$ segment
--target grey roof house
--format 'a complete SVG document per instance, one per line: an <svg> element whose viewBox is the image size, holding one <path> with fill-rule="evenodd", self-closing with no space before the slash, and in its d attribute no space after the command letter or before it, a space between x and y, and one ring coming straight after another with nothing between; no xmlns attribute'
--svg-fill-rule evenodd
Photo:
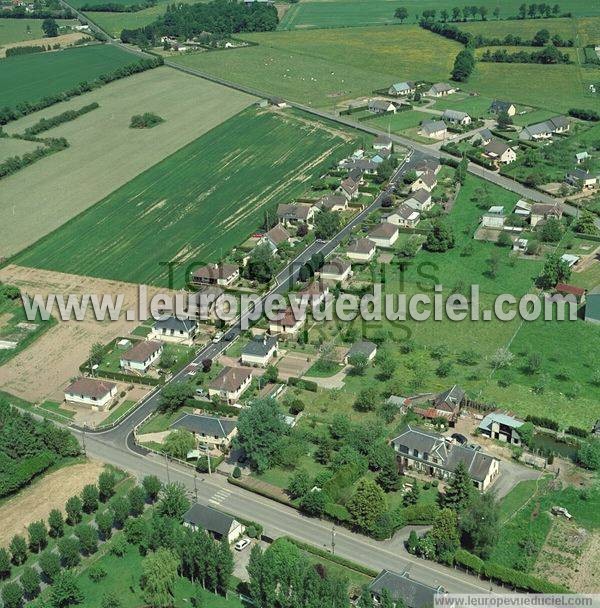
<svg viewBox="0 0 600 608"><path fill-rule="evenodd" d="M407 608L431 608L434 604L434 599L436 595L445 592L444 588L440 586L434 587L412 579L407 571L400 574L389 570L383 569L369 586L369 590L376 602L380 602L382 591L386 588L394 605L399 602Z"/></svg>
<svg viewBox="0 0 600 608"><path fill-rule="evenodd" d="M242 363L247 365L266 366L269 362L277 353L277 337L264 334L265 335L256 336L251 340L247 344L242 351L241 358Z"/></svg>
<svg viewBox="0 0 600 608"><path fill-rule="evenodd" d="M183 521L184 525L195 530L201 529L205 530L218 540L224 537L231 543L244 533L245 527L233 517L209 506L201 505L195 502L183 516Z"/></svg>
<svg viewBox="0 0 600 608"><path fill-rule="evenodd" d="M369 362L376 356L377 350L377 346L375 343L368 341L358 341L360 342L355 342L349 350L345 357L344 361L347 365L352 357L357 354L364 354Z"/></svg>

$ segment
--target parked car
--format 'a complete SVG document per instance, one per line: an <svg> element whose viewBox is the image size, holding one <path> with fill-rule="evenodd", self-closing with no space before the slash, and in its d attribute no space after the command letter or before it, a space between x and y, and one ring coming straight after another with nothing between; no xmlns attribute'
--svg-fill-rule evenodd
<svg viewBox="0 0 600 608"><path fill-rule="evenodd" d="M195 389L195 394L199 396L203 396L205 393L205 389L200 387Z"/></svg>
<svg viewBox="0 0 600 608"><path fill-rule="evenodd" d="M251 543L250 539L246 538L243 538L235 543L234 547L236 551L241 551L248 547Z"/></svg>
<svg viewBox="0 0 600 608"><path fill-rule="evenodd" d="M223 337L223 332L218 332L213 336L212 341L214 343L218 343Z"/></svg>
<svg viewBox="0 0 600 608"><path fill-rule="evenodd" d="M555 515L560 515L564 516L568 520L572 519L572 516L566 508L558 506L553 506L551 510L551 512Z"/></svg>

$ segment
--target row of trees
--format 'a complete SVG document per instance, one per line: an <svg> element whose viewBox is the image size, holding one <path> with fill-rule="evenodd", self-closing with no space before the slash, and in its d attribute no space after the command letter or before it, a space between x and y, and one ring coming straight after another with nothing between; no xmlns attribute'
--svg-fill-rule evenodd
<svg viewBox="0 0 600 608"><path fill-rule="evenodd" d="M54 153L65 149L69 147L69 143L66 139L62 138L51 138L43 140L43 145L39 146L31 152L27 152L20 156L12 156L0 163L0 179L4 178L36 162L41 159Z"/></svg>
<svg viewBox="0 0 600 608"><path fill-rule="evenodd" d="M156 0L144 0L142 3L126 4L111 2L87 3L79 8L80 11L111 12L138 12L147 8L150 8L156 5Z"/></svg>
<svg viewBox="0 0 600 608"><path fill-rule="evenodd" d="M97 102L93 102L75 110L69 110L48 119L47 118L43 118L33 125L25 129L25 135L29 136L33 136L53 128L59 125L73 120L100 107Z"/></svg>
<svg viewBox="0 0 600 608"><path fill-rule="evenodd" d="M438 12L435 8L422 11L420 19L424 21L431 22L438 20L444 23L449 22L466 22L470 20L478 20L485 21L490 13L489 7L484 5L467 5L463 6L455 6L451 10L443 9ZM547 18L563 16L561 8L558 4L551 5L545 3L528 5L524 3L519 7L517 16L511 17L516 19L539 18ZM403 21L408 17L408 10L404 7L398 7L395 12L395 17ZM500 18L501 10L498 5L490 12L496 20ZM564 16L570 16L569 13Z"/></svg>
<svg viewBox="0 0 600 608"><path fill-rule="evenodd" d="M510 53L505 49L501 49L491 52L489 49L484 52L480 60L484 62L509 63L536 63L549 65L552 64L567 64L572 63L570 56L566 53L562 53L553 45L547 45L543 50L530 52L520 51L514 53Z"/></svg>
<svg viewBox="0 0 600 608"><path fill-rule="evenodd" d="M458 53L455 59L451 75L453 80L459 82L466 82L469 78L475 67L475 58L471 49L465 48Z"/></svg>

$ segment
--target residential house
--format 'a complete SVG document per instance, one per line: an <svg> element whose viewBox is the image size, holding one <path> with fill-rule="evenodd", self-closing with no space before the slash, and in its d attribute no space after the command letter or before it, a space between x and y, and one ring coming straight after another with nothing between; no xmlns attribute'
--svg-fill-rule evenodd
<svg viewBox="0 0 600 608"><path fill-rule="evenodd" d="M231 516L209 506L201 505L195 502L183 516L183 521L184 525L194 530L205 530L211 534L216 540L221 540L224 536L230 544L234 542L245 533L245 526Z"/></svg>
<svg viewBox="0 0 600 608"><path fill-rule="evenodd" d="M388 223L381 223L372 229L369 233L368 238L375 243L376 247L389 248L393 247L399 235L398 227Z"/></svg>
<svg viewBox="0 0 600 608"><path fill-rule="evenodd" d="M384 221L394 225L409 228L414 228L420 222L420 212L414 209L405 203L403 203L394 211L385 217Z"/></svg>
<svg viewBox="0 0 600 608"><path fill-rule="evenodd" d="M414 170L418 176L431 171L434 175L437 175L441 168L441 164L438 159L430 158L423 158L416 162L414 166Z"/></svg>
<svg viewBox="0 0 600 608"><path fill-rule="evenodd" d="M297 334L305 323L306 319L305 310L296 315L292 307L288 307L279 313L277 319L273 319L269 321L269 332L273 335L288 335L292 336Z"/></svg>
<svg viewBox="0 0 600 608"><path fill-rule="evenodd" d="M558 283L554 289L556 294L563 296L573 296L576 300L579 305L585 302L586 289L571 284L565 283Z"/></svg>
<svg viewBox="0 0 600 608"><path fill-rule="evenodd" d="M151 366L159 359L163 351L163 342L149 340L138 342L130 349L123 353L120 357L120 367L127 370L142 373L146 373Z"/></svg>
<svg viewBox="0 0 600 608"><path fill-rule="evenodd" d="M348 177L354 181L355 182L359 184L359 186L364 184L363 171L359 168L352 168L348 173Z"/></svg>
<svg viewBox="0 0 600 608"><path fill-rule="evenodd" d="M428 190L421 188L411 193L404 203L410 207L420 212L427 211L433 207L433 202L431 194Z"/></svg>
<svg viewBox="0 0 600 608"><path fill-rule="evenodd" d="M568 254L564 253L566 254L562 254L560 259L570 268L574 267L580 260L581 259L578 255Z"/></svg>
<svg viewBox="0 0 600 608"><path fill-rule="evenodd" d="M334 257L322 266L318 273L320 280L339 282L347 281L352 275L351 263L339 257Z"/></svg>
<svg viewBox="0 0 600 608"><path fill-rule="evenodd" d="M442 140L446 138L447 134L447 129L446 124L442 121L424 121L421 125L419 130L419 134L423 136L431 139Z"/></svg>
<svg viewBox="0 0 600 608"><path fill-rule="evenodd" d="M396 105L388 100L375 98L373 99L369 99L367 105L369 111L377 114L392 113L396 113Z"/></svg>
<svg viewBox="0 0 600 608"><path fill-rule="evenodd" d="M340 186L338 187L337 191L341 193L348 201L358 198L359 194L359 183L348 177L342 181Z"/></svg>
<svg viewBox="0 0 600 608"><path fill-rule="evenodd" d="M571 122L567 117L563 116L555 116L547 121L550 125L552 129L553 134L564 134L570 130Z"/></svg>
<svg viewBox="0 0 600 608"><path fill-rule="evenodd" d="M320 209L334 212L345 211L348 209L348 200L345 196L341 195L331 194L333 195L328 195L322 198L318 201L317 205Z"/></svg>
<svg viewBox="0 0 600 608"><path fill-rule="evenodd" d="M493 138L488 144L483 147L484 151L484 156L497 163L504 164L510 164L516 160L516 152L504 141L498 138Z"/></svg>
<svg viewBox="0 0 600 608"><path fill-rule="evenodd" d="M493 136L492 132L488 129L483 129L477 133L472 139L473 142L480 141L483 146L487 145L492 140Z"/></svg>
<svg viewBox="0 0 600 608"><path fill-rule="evenodd" d="M537 141L550 139L552 136L552 128L549 122L544 121L544 122L534 124L523 128L519 134L519 139L526 141Z"/></svg>
<svg viewBox="0 0 600 608"><path fill-rule="evenodd" d="M219 299L225 292L222 288L215 285L205 285L196 292L189 294L185 311L189 316L201 321L210 322L214 323L218 318L217 312Z"/></svg>
<svg viewBox="0 0 600 608"><path fill-rule="evenodd" d="M458 110L446 109L442 115L442 120L451 124L463 126L470 125L472 121L471 117L466 113Z"/></svg>
<svg viewBox="0 0 600 608"><path fill-rule="evenodd" d="M414 94L416 90L416 86L414 82L410 81L406 81L393 84L388 90L388 95L395 96L405 96L409 95Z"/></svg>
<svg viewBox="0 0 600 608"><path fill-rule="evenodd" d="M167 342L171 342L191 345L197 332L197 324L195 319L189 318L180 318L176 316L171 316L158 320L154 323L152 331L149 337L158 339Z"/></svg>
<svg viewBox="0 0 600 608"><path fill-rule="evenodd" d="M284 108L288 107L288 106L286 102L283 98L279 97L273 97L269 98L269 100L270 105L271 105L278 108Z"/></svg>
<svg viewBox="0 0 600 608"><path fill-rule="evenodd" d="M310 306L318 306L326 300L330 291L329 286L320 280L316 280L295 294L294 297L297 302L303 301L307 302Z"/></svg>
<svg viewBox="0 0 600 608"><path fill-rule="evenodd" d="M492 206L482 217L482 227L496 229L503 229L506 219L503 206Z"/></svg>
<svg viewBox="0 0 600 608"><path fill-rule="evenodd" d="M598 286L586 295L586 301L584 317L585 321L596 324L600 324L600 286Z"/></svg>
<svg viewBox="0 0 600 608"><path fill-rule="evenodd" d="M269 363L276 355L278 342L276 336L262 335L254 336L252 340L242 349L241 360L242 364L251 366L266 367Z"/></svg>
<svg viewBox="0 0 600 608"><path fill-rule="evenodd" d="M377 346L375 343L368 341L360 341L354 343L347 353L344 359L344 364L349 365L353 356L358 354L365 355L366 359L370 362L375 358L377 351Z"/></svg>
<svg viewBox="0 0 600 608"><path fill-rule="evenodd" d="M474 486L481 491L486 491L499 475L499 460L477 448L467 446L457 445L447 438L436 433L426 431L409 425L401 434L392 440L391 444L397 455L399 463L402 468L414 469L423 473L446 480L450 479L459 463L463 463L466 467Z"/></svg>
<svg viewBox="0 0 600 608"><path fill-rule="evenodd" d="M456 87L447 83L443 83L439 82L432 85L425 95L433 97L441 97L449 95L456 92Z"/></svg>
<svg viewBox="0 0 600 608"><path fill-rule="evenodd" d="M559 219L563 216L563 206L558 202L549 204L543 203L536 203L532 205L530 221L532 227L536 227L540 222L544 222L551 217Z"/></svg>
<svg viewBox="0 0 600 608"><path fill-rule="evenodd" d="M383 590L387 591L394 607L419 608L430 608L435 605L435 596L445 593L445 589L440 586L432 586L412 579L408 571L406 571L400 574L389 570L383 569L369 585L369 591L373 599L375 606L381 605Z"/></svg>
<svg viewBox="0 0 600 608"><path fill-rule="evenodd" d="M478 431L483 435L496 440L514 445L521 445L522 441L519 435L518 430L525 422L503 413L495 412L486 415L478 426Z"/></svg>
<svg viewBox="0 0 600 608"><path fill-rule="evenodd" d="M494 99L490 107L490 112L494 114L498 114L505 113L511 117L515 116L517 111L516 107L513 103Z"/></svg>
<svg viewBox="0 0 600 608"><path fill-rule="evenodd" d="M98 410L103 411L107 409L113 401L117 394L117 385L113 383L104 380L80 377L69 384L64 391L64 397L67 402L89 406L95 411Z"/></svg>
<svg viewBox="0 0 600 608"><path fill-rule="evenodd" d="M393 148L393 142L389 137L385 136L378 136L374 141L372 146L375 151L380 152L384 152L391 153Z"/></svg>
<svg viewBox="0 0 600 608"><path fill-rule="evenodd" d="M591 158L591 157L587 151L581 151L583 152L579 152L575 153L574 158L576 164L581 164Z"/></svg>
<svg viewBox="0 0 600 608"><path fill-rule="evenodd" d="M305 224L312 228L313 219L315 214L315 209L314 205L308 204L279 204L277 210L277 216L280 223L285 227L296 226L300 224Z"/></svg>
<svg viewBox="0 0 600 608"><path fill-rule="evenodd" d="M210 415L185 413L169 427L174 430L185 430L193 434L197 445L201 444L207 446L209 450L217 449L223 452L229 448L233 439L237 433L237 420L230 418L223 418Z"/></svg>
<svg viewBox="0 0 600 608"><path fill-rule="evenodd" d="M436 187L437 183L437 179L435 174L431 171L427 171L419 176L411 185L411 191L413 192L418 190L423 189L430 192Z"/></svg>
<svg viewBox="0 0 600 608"><path fill-rule="evenodd" d="M233 264L222 263L218 264L209 264L198 269L192 273L192 282L195 284L215 284L224 287L232 285L235 281L239 279L240 275L239 267Z"/></svg>
<svg viewBox="0 0 600 608"><path fill-rule="evenodd" d="M268 244L273 252L277 251L280 246L285 243L289 243L291 240L291 236L284 226L280 222L263 235L258 244Z"/></svg>
<svg viewBox="0 0 600 608"><path fill-rule="evenodd" d="M373 240L366 238L359 238L349 245L346 252L347 257L353 261L367 263L372 260L376 253L376 244Z"/></svg>
<svg viewBox="0 0 600 608"><path fill-rule="evenodd" d="M575 168L566 175L565 182L573 186L582 188L583 189L594 189L598 184L599 179L598 176L594 175L587 171L577 168Z"/></svg>
<svg viewBox="0 0 600 608"><path fill-rule="evenodd" d="M250 385L252 378L252 374L250 370L238 367L229 367L225 366L221 371L210 383L208 392L210 397L216 396L230 404L236 404L243 393Z"/></svg>
<svg viewBox="0 0 600 608"><path fill-rule="evenodd" d="M454 384L451 388L436 395L431 399L426 407L413 407L413 411L426 419L446 418L452 426L459 417L461 406L466 402L466 393L459 387Z"/></svg>

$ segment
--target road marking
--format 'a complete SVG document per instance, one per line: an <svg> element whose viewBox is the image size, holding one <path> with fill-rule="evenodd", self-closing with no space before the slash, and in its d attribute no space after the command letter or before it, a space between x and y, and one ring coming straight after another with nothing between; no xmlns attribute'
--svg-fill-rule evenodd
<svg viewBox="0 0 600 608"><path fill-rule="evenodd" d="M232 493L228 490L222 488L207 501L214 504L220 505L230 497Z"/></svg>

